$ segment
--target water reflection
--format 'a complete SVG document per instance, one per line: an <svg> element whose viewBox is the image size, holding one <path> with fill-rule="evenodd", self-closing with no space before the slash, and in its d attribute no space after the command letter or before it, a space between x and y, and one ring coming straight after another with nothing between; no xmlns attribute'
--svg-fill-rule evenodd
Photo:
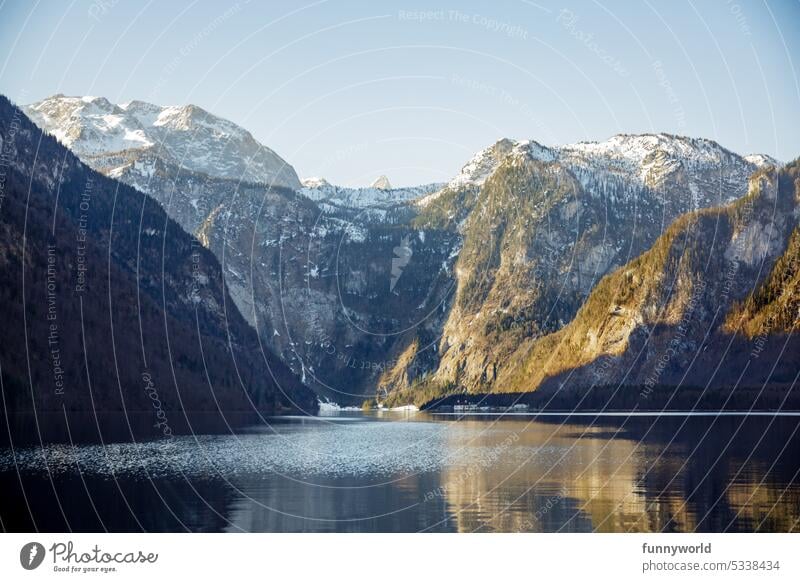
<svg viewBox="0 0 800 582"><path fill-rule="evenodd" d="M14 531L409 531L637 531L789 531L796 529L800 513L798 417L637 417L454 418L421 414L411 417L353 415L326 419L281 418L246 428L196 431L174 438L134 443L105 434L103 442L61 443L0 449L0 516L4 529Z"/></svg>
<svg viewBox="0 0 800 582"><path fill-rule="evenodd" d="M446 470L443 475L448 502L457 521L459 531L636 531L658 529L663 520L655 517L664 512L648 506L647 496L640 484L641 468L646 459L658 455L657 445L625 438L625 434L611 433L598 427L536 422L516 421L507 423L520 435L517 466L507 466L505 471L489 471L470 474L464 471ZM479 432L479 439L495 439L494 431ZM664 464L672 465L674 458L663 459Z"/></svg>
<svg viewBox="0 0 800 582"><path fill-rule="evenodd" d="M798 422L796 418L672 418L594 419L561 424L564 418L532 423L517 420L509 422L520 435L519 446L528 452L527 458L515 466L507 465L504 470L472 472L450 468L443 472L443 488L447 493L447 502L459 531L575 531L628 532L679 531L790 531L796 526L800 512L798 492ZM496 431L476 431L477 439L497 442Z"/></svg>

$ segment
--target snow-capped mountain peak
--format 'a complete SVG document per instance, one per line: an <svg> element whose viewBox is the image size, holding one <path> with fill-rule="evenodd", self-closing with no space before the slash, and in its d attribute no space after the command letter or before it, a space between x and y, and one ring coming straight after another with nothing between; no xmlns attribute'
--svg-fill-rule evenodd
<svg viewBox="0 0 800 582"><path fill-rule="evenodd" d="M560 147L560 151L567 154L581 154L587 156L628 161L637 164L641 164L655 152L661 152L673 157L708 161L718 161L722 155L731 153L716 142L705 138L696 138L661 133L657 134L618 134L605 141L580 142Z"/></svg>
<svg viewBox="0 0 800 582"><path fill-rule="evenodd" d="M587 141L552 147L546 147L532 140L520 141L504 138L477 153L447 185L449 189L480 186L493 174L505 159L522 156L543 162L554 162L572 173L590 193L606 187L610 181L623 185L622 190L633 193L644 187L660 189L663 184L676 185L682 181L669 179L680 174L686 179L671 195L680 195L681 189L692 197L692 209L729 201L731 197L727 195L720 197L722 191L742 194L731 185L746 184L747 178L757 167L779 163L766 155L739 156L712 140L660 133L656 134L618 134L604 141ZM419 201L420 206L425 206L440 196L441 192L435 192ZM727 184L723 187L720 180Z"/></svg>
<svg viewBox="0 0 800 582"><path fill-rule="evenodd" d="M557 148L559 162L570 169L585 186L606 184L609 179L621 180L631 185L659 189L665 184L681 184L671 195L679 195L688 191L692 199L691 209L695 210L699 208L730 201L731 195L722 196L723 191L732 192L737 196L743 193L732 185L746 184L748 177L758 166L747 159L732 152L713 140L660 133L656 134L618 134L605 141L597 142L579 142ZM683 176L684 180L669 180L669 176Z"/></svg>
<svg viewBox="0 0 800 582"><path fill-rule="evenodd" d="M37 125L52 134L79 156L91 156L106 152L151 147L156 143L147 136L142 125L135 120L128 119L124 110L101 97L69 97L58 95L26 107L26 112Z"/></svg>
<svg viewBox="0 0 800 582"><path fill-rule="evenodd" d="M499 140L492 145L478 152L462 167L461 172L448 183L448 187L457 188L469 185L482 185L485 181L494 171L500 163L513 149L519 143L514 140L504 138Z"/></svg>
<svg viewBox="0 0 800 582"><path fill-rule="evenodd" d="M325 178L319 177L309 177L301 180L302 185L304 188L313 189L323 188L331 185Z"/></svg>
<svg viewBox="0 0 800 582"><path fill-rule="evenodd" d="M43 129L51 133L88 163L104 173L115 175L123 171L123 167L109 166L110 155L124 151L129 155L124 167L130 166L131 158L156 157L189 170L216 177L271 184L297 189L301 184L293 168L272 150L258 142L249 132L232 122L213 115L196 105L174 106L161 106L137 100L116 105L101 97L70 97L56 95L25 107L27 115Z"/></svg>
<svg viewBox="0 0 800 582"><path fill-rule="evenodd" d="M388 179L386 175L381 175L370 184L370 188L376 188L382 190L391 190L392 188L391 184Z"/></svg>
<svg viewBox="0 0 800 582"><path fill-rule="evenodd" d="M553 161L556 157L556 152L532 140L518 141L503 137L490 146L480 151L464 165L460 173L447 184L452 188L457 188L469 185L478 186L482 185L508 155L523 155L544 161Z"/></svg>
<svg viewBox="0 0 800 582"><path fill-rule="evenodd" d="M367 209L374 211L385 209L411 202L422 198L442 188L442 183L434 183L405 188L383 188L375 186L371 186L364 188L350 188L330 184L326 180L318 178L310 178L303 180L304 187L298 191L306 197L320 204L321 208L327 212L334 208Z"/></svg>
<svg viewBox="0 0 800 582"><path fill-rule="evenodd" d="M762 167L771 166L779 167L783 165L781 162L773 157L765 154L750 154L743 157L751 163L760 168Z"/></svg>

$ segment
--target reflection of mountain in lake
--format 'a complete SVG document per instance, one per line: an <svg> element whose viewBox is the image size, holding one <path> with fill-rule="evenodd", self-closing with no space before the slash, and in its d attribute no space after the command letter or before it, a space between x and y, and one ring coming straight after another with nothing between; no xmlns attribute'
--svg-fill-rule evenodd
<svg viewBox="0 0 800 582"><path fill-rule="evenodd" d="M0 450L0 518L7 531L103 531L351 531L355 532L414 531L791 531L800 517L800 435L800 417L615 417L475 418L454 422L426 414L366 416L357 413L339 417L268 419L270 424L235 431L195 423L206 432L137 443L109 440L102 444L51 445ZM17 468L27 495L22 494Z"/></svg>
<svg viewBox="0 0 800 582"><path fill-rule="evenodd" d="M526 461L506 471L467 471L448 468L443 474L443 489L447 491L448 508L461 531L709 531L744 530L790 531L800 514L796 455L800 441L795 433L797 422L794 418L762 418L725 417L663 418L639 418L616 421L620 430L571 424L561 425L563 418L550 422L504 421L519 428L519 445L529 453ZM475 439L484 446L499 447L502 440L496 431L483 431ZM615 420L606 417L601 421L604 426Z"/></svg>

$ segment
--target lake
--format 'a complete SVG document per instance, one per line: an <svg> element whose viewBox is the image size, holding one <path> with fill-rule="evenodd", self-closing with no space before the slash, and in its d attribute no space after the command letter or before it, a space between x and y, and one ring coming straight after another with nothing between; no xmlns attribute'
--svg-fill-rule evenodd
<svg viewBox="0 0 800 582"><path fill-rule="evenodd" d="M193 421L171 438L140 438L130 443L134 425L151 423L152 419L110 416L73 424L66 439L45 430L58 422L43 416L14 421L28 429L25 437L0 445L0 518L5 531L249 531L272 532L528 532L793 531L800 518L800 416L785 415L674 415L663 416L593 415L455 415L341 412L317 417L280 417L211 426Z"/></svg>

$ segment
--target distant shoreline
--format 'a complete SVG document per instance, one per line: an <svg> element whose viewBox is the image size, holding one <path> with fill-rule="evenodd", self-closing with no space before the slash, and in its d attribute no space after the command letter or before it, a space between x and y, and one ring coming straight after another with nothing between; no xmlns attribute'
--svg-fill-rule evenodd
<svg viewBox="0 0 800 582"><path fill-rule="evenodd" d="M495 413L499 412L528 414L539 413L596 415L612 413L623 414L637 413L642 415L704 413L710 414L759 412L769 414L785 412L800 414L800 387L776 384L765 387L751 386L706 388L698 386L677 386L662 385L654 387L643 397L640 387L634 385L550 388L532 392L504 393L449 394L429 401L421 405L419 409L434 412L446 412L456 407L455 412L480 412Z"/></svg>
<svg viewBox="0 0 800 582"><path fill-rule="evenodd" d="M607 416L620 417L625 416L648 417L671 416L675 417L692 416L712 417L717 416L777 416L800 417L800 410L780 411L755 410L751 411L626 411L534 411L528 412L506 411L476 411L454 412L441 412L433 410L427 410L430 414L438 416L506 416L534 417L539 416Z"/></svg>

